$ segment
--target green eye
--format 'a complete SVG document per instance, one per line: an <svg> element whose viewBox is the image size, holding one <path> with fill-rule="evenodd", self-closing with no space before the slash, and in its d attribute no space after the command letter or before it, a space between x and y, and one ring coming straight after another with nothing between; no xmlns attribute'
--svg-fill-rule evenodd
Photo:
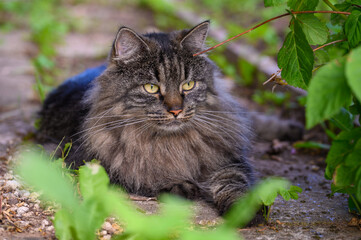
<svg viewBox="0 0 361 240"><path fill-rule="evenodd" d="M190 81L190 82L183 84L182 87L183 90L188 91L194 88L195 84L195 82L194 81Z"/></svg>
<svg viewBox="0 0 361 240"><path fill-rule="evenodd" d="M147 91L149 93L154 94L158 92L159 88L159 86L152 84L145 84L144 87L145 91Z"/></svg>

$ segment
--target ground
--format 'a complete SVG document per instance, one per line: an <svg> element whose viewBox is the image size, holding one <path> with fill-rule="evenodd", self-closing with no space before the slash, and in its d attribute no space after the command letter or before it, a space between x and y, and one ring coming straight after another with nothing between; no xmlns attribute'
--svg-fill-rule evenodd
<svg viewBox="0 0 361 240"><path fill-rule="evenodd" d="M27 31L16 30L8 33L0 33L0 102L0 187L1 191L0 200L1 204L0 215L0 238L7 239L54 239L54 230L51 221L54 212L51 208L40 202L37 195L23 188L19 183L19 179L12 173L12 166L16 160L16 154L21 144L32 136L35 130L33 126L36 117L36 113L40 107L40 102L33 89L35 78L29 55L34 47L26 39ZM298 200L285 201L277 199L271 211L270 222L266 225L238 230L247 239L361 239L361 233L359 228L347 226L353 216L348 212L346 196L340 194L330 197L330 182L324 179L325 152L304 152L296 151L289 142L275 142L256 141L252 160L259 177L270 176L280 176L289 179L293 184L301 187L304 191ZM69 34L62 45L58 49L58 64L63 69L62 76L70 76L83 70L88 67L95 66L103 61L117 29L118 25L126 25L141 31L149 30L149 26L153 26L151 13L141 9L129 7L123 8L119 11L111 8L86 4L80 4L68 10L77 17L85 30L79 33L74 32ZM210 226L216 224L221 220L213 210L199 202L195 208L196 215L195 224ZM156 212L158 205L156 201L141 198L133 201L148 213L152 214ZM111 234L119 230L113 219L108 219L99 235L105 239L109 238ZM248 99L242 99L243 103L249 101ZM278 152L274 150L280 148Z"/></svg>

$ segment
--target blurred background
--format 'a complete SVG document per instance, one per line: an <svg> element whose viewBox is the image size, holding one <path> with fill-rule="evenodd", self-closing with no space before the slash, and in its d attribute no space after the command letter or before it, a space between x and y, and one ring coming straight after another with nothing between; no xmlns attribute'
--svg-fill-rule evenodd
<svg viewBox="0 0 361 240"><path fill-rule="evenodd" d="M127 26L139 33L158 31L170 31L190 28L204 20L211 19L211 31L206 44L211 46L253 27L263 21L284 13L287 6L264 8L264 0L66 0L0 0L0 181L3 176L17 146L27 140L33 138L36 125L36 115L46 94L66 79L87 69L105 62L116 32L120 26ZM332 234L339 230L334 227L334 219L348 222L347 199L341 196L328 198L330 182L324 181L325 158L330 141L320 125L303 135L303 144L297 146L292 142L281 142L271 136L267 142L255 143L256 155L251 159L257 164L257 170L264 176L275 175L285 177L304 189L300 202L282 202L275 208L273 218L288 221L296 221L296 224L284 225L296 227L286 232L283 239L290 238L289 232L296 233L309 229L305 221L313 221L310 235L317 238L326 232ZM288 31L289 17L285 17L264 25L245 35L209 52L208 56L220 67L225 76L224 82L244 106L252 113L262 113L276 118L276 123L283 124L279 119L304 123L304 112L305 96L283 86L277 86L272 83L262 85L272 74L277 72L277 54ZM328 214L329 226L319 233L314 233L312 229L325 221L324 214ZM262 124L267 132L278 130L268 118ZM318 10L328 10L326 4L319 3ZM330 18L325 13L320 18ZM296 125L289 124L291 130ZM303 211L295 213L295 208Z"/></svg>
<svg viewBox="0 0 361 240"><path fill-rule="evenodd" d="M88 68L104 63L117 29L121 26L127 26L140 33L155 31L171 31L191 27L206 19L210 19L212 28L207 44L211 46L248 29L260 22L285 12L285 6L265 8L262 0L225 0L221 1L203 0L109 0L2 0L0 6L0 111L4 112L31 104L39 105L49 91L67 78ZM272 92L273 84L261 85L277 70L276 57L288 28L288 17L265 25L235 40L208 53L210 58L220 67L227 78L232 80L232 90L242 98L253 111L260 111L272 114L279 113L282 117L293 118L303 121L302 106L305 98L301 96L294 96L279 86Z"/></svg>

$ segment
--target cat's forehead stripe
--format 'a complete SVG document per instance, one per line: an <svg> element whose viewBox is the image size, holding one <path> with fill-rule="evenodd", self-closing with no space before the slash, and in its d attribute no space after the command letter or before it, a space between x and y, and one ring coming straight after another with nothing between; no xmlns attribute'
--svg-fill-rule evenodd
<svg viewBox="0 0 361 240"><path fill-rule="evenodd" d="M163 65L164 64L159 64L158 73L159 71L159 77L158 75L159 79L159 82L165 82L166 76L165 69Z"/></svg>

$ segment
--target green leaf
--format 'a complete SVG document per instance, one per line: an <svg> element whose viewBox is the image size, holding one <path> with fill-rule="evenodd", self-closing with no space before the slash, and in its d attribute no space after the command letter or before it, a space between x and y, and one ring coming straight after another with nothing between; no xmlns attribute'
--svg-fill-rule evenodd
<svg viewBox="0 0 361 240"><path fill-rule="evenodd" d="M348 83L352 91L360 102L361 100L361 47L352 50L347 59L346 66L346 74Z"/></svg>
<svg viewBox="0 0 361 240"><path fill-rule="evenodd" d="M286 180L278 178L271 178L264 180L253 188L251 191L241 198L234 204L229 212L225 216L226 223L224 224L228 227L241 227L246 225L254 216L261 206L263 204L269 206L273 204L277 195L280 190L288 188L289 182Z"/></svg>
<svg viewBox="0 0 361 240"><path fill-rule="evenodd" d="M352 183L353 184L355 172L352 170L354 169L343 164L340 164L335 170L334 182L335 186L345 188L349 187Z"/></svg>
<svg viewBox="0 0 361 240"><path fill-rule="evenodd" d="M286 3L287 0L264 0L264 3L265 7L278 6L283 4Z"/></svg>
<svg viewBox="0 0 361 240"><path fill-rule="evenodd" d="M289 191L288 191L285 189L281 189L279 192L280 195L282 196L284 200L289 201L291 199L291 195L290 195Z"/></svg>
<svg viewBox="0 0 361 240"><path fill-rule="evenodd" d="M361 165L360 157L361 155L361 139L359 139L356 143L352 151L346 158L344 164L345 162L345 166L352 167L352 168L357 167L360 165Z"/></svg>
<svg viewBox="0 0 361 240"><path fill-rule="evenodd" d="M315 56L315 64L318 65L322 65L330 61L330 57L328 53L328 52L323 49L321 49L319 50L314 52Z"/></svg>
<svg viewBox="0 0 361 240"><path fill-rule="evenodd" d="M292 10L296 11L307 10L315 10L319 2L319 0L288 0L287 6L288 5Z"/></svg>
<svg viewBox="0 0 361 240"><path fill-rule="evenodd" d="M293 144L293 147L297 149L305 148L308 149L326 149L326 150L330 149L330 146L327 144L323 144L318 142L312 141L298 141Z"/></svg>
<svg viewBox="0 0 361 240"><path fill-rule="evenodd" d="M55 213L54 220L53 219L54 228L56 229L55 234L58 239L63 240L73 239L77 239L77 236L72 235L75 234L74 227L73 216L69 213L71 212L64 210L66 209L60 209Z"/></svg>
<svg viewBox="0 0 361 240"><path fill-rule="evenodd" d="M17 169L18 174L23 178L25 182L34 187L38 190L41 190L44 196L48 199L60 203L64 207L68 209L75 209L79 206L79 202L74 190L73 186L69 180L61 170L61 169L55 167L49 159L51 157L47 157L40 153L34 150L35 151L23 152L19 159L20 163Z"/></svg>
<svg viewBox="0 0 361 240"><path fill-rule="evenodd" d="M360 5L361 5L361 0L346 0L346 2L353 4Z"/></svg>
<svg viewBox="0 0 361 240"><path fill-rule="evenodd" d="M331 23L335 25L340 25L344 23L345 21L345 20L341 14L331 14ZM340 11L349 12L352 5L350 3L342 2L342 3L333 5Z"/></svg>
<svg viewBox="0 0 361 240"><path fill-rule="evenodd" d="M328 179L332 179L332 176L335 170L338 165L344 162L348 154L352 153L354 146L356 143L361 137L361 128L356 128L351 131L344 131L340 133L332 143L332 145L326 159L327 166L325 172L325 177Z"/></svg>
<svg viewBox="0 0 361 240"><path fill-rule="evenodd" d="M354 125L353 122L353 115L348 111L344 108L342 107L339 113L335 115L330 119L332 123L333 123L342 130L344 131L348 131L352 130Z"/></svg>
<svg viewBox="0 0 361 240"><path fill-rule="evenodd" d="M291 199L297 200L299 198L298 193L301 193L302 191L302 189L301 188L297 186L291 185L288 191L286 188L282 189L280 189L279 194L285 199L283 200L289 201Z"/></svg>
<svg viewBox="0 0 361 240"><path fill-rule="evenodd" d="M355 198L350 196L348 199L348 203L349 211L350 213L357 214L355 213L361 214L361 212L359 210L358 206L360 206L361 202L354 202L357 201Z"/></svg>
<svg viewBox="0 0 361 240"><path fill-rule="evenodd" d="M96 235L95 235L97 230L100 229L105 220L110 214L107 209L104 205L104 201L101 200L108 195L103 193L105 195L94 196L83 201L81 207L76 210L72 215L74 219L75 224L76 232L80 239L85 239L83 240L91 239L95 239Z"/></svg>
<svg viewBox="0 0 361 240"><path fill-rule="evenodd" d="M349 108L349 111L354 115L356 115L361 114L361 105L357 98L353 98L353 106L352 104ZM361 120L360 118L359 120Z"/></svg>
<svg viewBox="0 0 361 240"><path fill-rule="evenodd" d="M356 175L356 189L357 189L356 193L356 197L360 204L361 202L361 167L357 170ZM361 212L360 213L361 215Z"/></svg>
<svg viewBox="0 0 361 240"><path fill-rule="evenodd" d="M329 32L327 27L325 23L321 22L317 17L312 14L302 14L297 16L297 18L299 21L305 35L309 43L309 44L314 45L323 44L327 41Z"/></svg>
<svg viewBox="0 0 361 240"><path fill-rule="evenodd" d="M290 194L292 199L297 200L299 198L298 193L302 193L302 188L301 188L297 186L291 185L289 191Z"/></svg>
<svg viewBox="0 0 361 240"><path fill-rule="evenodd" d="M309 87L306 109L306 124L307 128L310 128L326 119L331 117L339 112L342 107L350 104L351 98L351 92L346 82L346 78L344 74L344 61L340 62L336 60L331 62L320 69L315 75Z"/></svg>
<svg viewBox="0 0 361 240"><path fill-rule="evenodd" d="M351 48L355 48L356 47L360 44L361 40L361 11L357 10L353 10L351 14L348 17L345 24L345 32L349 43Z"/></svg>
<svg viewBox="0 0 361 240"><path fill-rule="evenodd" d="M279 52L278 57L278 65L282 70L282 78L286 80L290 85L306 89L310 80L312 76L312 70L314 62L314 56L313 51L309 45L298 20L294 18L294 26L291 31L287 36L283 45Z"/></svg>
<svg viewBox="0 0 361 240"><path fill-rule="evenodd" d="M105 193L106 192L108 188L109 180L108 176L104 169L101 165L94 163L87 163L87 164L79 168L79 184L81 193L84 199L90 198L97 195L101 195Z"/></svg>

